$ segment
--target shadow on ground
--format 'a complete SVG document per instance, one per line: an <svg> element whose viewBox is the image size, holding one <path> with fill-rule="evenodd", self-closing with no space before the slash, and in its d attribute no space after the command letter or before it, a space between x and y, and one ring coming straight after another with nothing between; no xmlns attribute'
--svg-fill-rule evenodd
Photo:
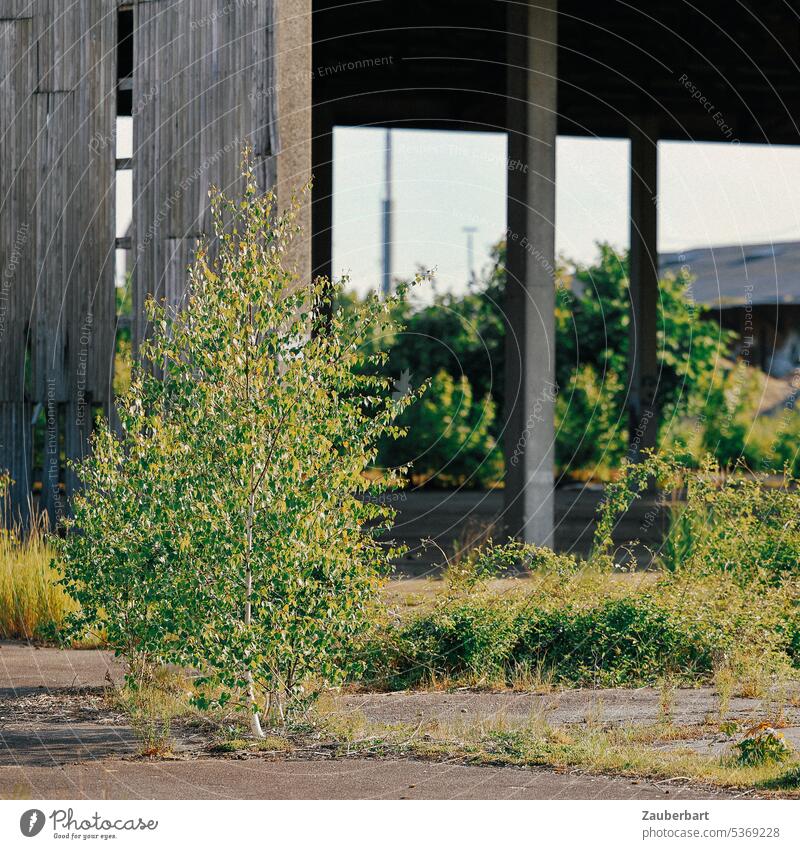
<svg viewBox="0 0 800 849"><path fill-rule="evenodd" d="M137 741L124 715L115 711L103 688L122 679L122 667L109 654L97 651L70 652L3 642L0 646L0 798L331 799L401 798L440 799L693 799L726 798L737 794L675 782L588 775L573 770L478 766L404 758L328 757L309 751L289 759L274 754L209 758L196 739L179 740L175 759L150 762L136 756ZM651 722L660 709L660 694L654 690L621 691L609 690L538 694L496 693L405 693L340 697L336 706L340 712L360 712L372 721L414 723L430 719L471 721L483 717L522 719L541 714L553 725L587 722ZM714 707L714 696L708 688L676 693L674 709L676 722L697 723ZM730 711L744 718L757 710L757 700L733 700Z"/></svg>

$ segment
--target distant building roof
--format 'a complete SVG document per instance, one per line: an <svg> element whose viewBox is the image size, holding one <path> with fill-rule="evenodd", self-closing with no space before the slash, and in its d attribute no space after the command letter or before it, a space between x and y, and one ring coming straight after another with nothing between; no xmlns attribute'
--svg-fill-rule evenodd
<svg viewBox="0 0 800 849"><path fill-rule="evenodd" d="M681 252L661 254L660 259L661 272L677 271L683 266L695 279L691 290L694 300L700 304L725 308L744 305L749 302L754 305L765 304L800 303L800 241L746 245L736 245L689 249Z"/></svg>

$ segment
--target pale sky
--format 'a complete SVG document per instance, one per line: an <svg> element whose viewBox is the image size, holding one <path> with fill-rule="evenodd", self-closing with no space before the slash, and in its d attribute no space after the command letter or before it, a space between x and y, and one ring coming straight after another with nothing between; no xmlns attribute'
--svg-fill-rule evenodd
<svg viewBox="0 0 800 849"><path fill-rule="evenodd" d="M476 266L487 263L489 249L505 229L505 136L497 134L394 130L395 274L401 277L411 275L418 264L436 268L441 288L462 288L468 275L465 226L476 226ZM659 143L659 251L671 251L702 246L800 239L800 204L793 189L800 179L800 148L700 143ZM621 249L628 245L628 144L627 140L559 137L557 141L556 249L559 254L583 263L594 259L596 241L608 241ZM383 158L385 131L377 129L341 128L335 134L334 273L349 273L358 289L374 287L379 277L381 257L380 201L383 195Z"/></svg>
<svg viewBox="0 0 800 849"><path fill-rule="evenodd" d="M394 275L409 278L419 265L436 269L437 288L462 290L468 277L465 227L475 227L475 263L478 269L487 264L490 247L504 232L506 179L505 139L502 134L398 130L392 132L394 205ZM800 239L800 205L793 187L800 185L800 148L700 143L659 143L659 251L672 251L686 248ZM584 263L594 258L594 243L602 239L624 249L628 242L628 142L623 140L558 137L557 146L556 245L557 253ZM383 173L385 130L368 128L336 128L334 139L334 206L333 267L335 275L349 274L352 286L361 292L379 285L381 261L381 203L384 192ZM123 234L130 219L131 187L127 175L118 180L118 234ZM118 137L118 156L130 156L130 119L121 119Z"/></svg>

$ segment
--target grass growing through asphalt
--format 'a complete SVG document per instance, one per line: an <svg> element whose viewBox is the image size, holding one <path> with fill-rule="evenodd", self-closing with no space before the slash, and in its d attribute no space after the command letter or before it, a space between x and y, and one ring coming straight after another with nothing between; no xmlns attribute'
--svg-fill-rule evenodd
<svg viewBox="0 0 800 849"><path fill-rule="evenodd" d="M125 710L140 742L139 754L146 757L167 757L173 750L173 723L178 722L204 732L207 753L220 757L239 755L284 758L409 757L477 765L526 768L543 767L668 782L689 782L742 791L773 792L800 798L800 756L787 745L781 759L773 758L777 747L761 745L779 739L785 701L779 693L762 701L758 714L764 721L753 726L738 724L712 711L700 723L682 724L673 720L671 682L665 682L659 700L659 717L654 723L608 726L601 713L587 715L584 722L557 726L550 723L544 711L532 712L528 717L506 716L501 712L483 716L390 723L371 721L360 711L342 707L334 697L324 695L304 711L294 714L284 726L268 728L266 739L249 738L246 713L226 707L198 710L191 704L191 684L184 675L160 669L149 679L116 692L112 704ZM708 739L722 745L722 751L704 751ZM763 749L763 763L752 756Z"/></svg>
<svg viewBox="0 0 800 849"><path fill-rule="evenodd" d="M731 790L777 793L800 798L800 759L794 751L784 760L767 759L762 763L744 763L733 734L721 754L706 754L690 749L691 741L707 736L720 736L720 726L709 719L705 725L681 726L662 721L650 725L610 727L594 724L553 727L541 715L513 721L500 715L449 722L434 720L417 723L372 723L359 711L341 711L329 706L282 730L273 729L265 740L253 740L233 730L208 748L217 755L242 754L300 758L319 757L408 757L483 766L571 769L590 774L624 776L633 779L701 784Z"/></svg>
<svg viewBox="0 0 800 849"><path fill-rule="evenodd" d="M703 726L677 726L666 721L644 726L623 726L609 729L598 725L553 727L541 716L533 716L524 721L511 721L501 716L463 722L432 721L416 724L379 724L367 722L363 716L332 712L320 717L321 738L328 739L337 755L406 756L477 765L528 767L570 768L594 774L622 775L630 778L695 782L729 789L767 791L778 790L787 795L800 797L800 759L795 752L784 761L769 760L757 765L742 765L733 737L721 755L706 755L680 745L698 737L720 732L714 724ZM302 738L295 742L295 751L302 750Z"/></svg>

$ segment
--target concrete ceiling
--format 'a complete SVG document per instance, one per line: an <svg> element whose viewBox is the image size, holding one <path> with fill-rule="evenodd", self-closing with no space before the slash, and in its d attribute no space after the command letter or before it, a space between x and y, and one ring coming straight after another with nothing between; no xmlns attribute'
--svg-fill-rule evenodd
<svg viewBox="0 0 800 849"><path fill-rule="evenodd" d="M660 138L729 142L800 144L800 2L796 0L696 0L662 0L639 5L618 0L563 0L559 5L559 133L570 135L627 136L629 122L655 116ZM314 1L314 100L317 124L367 124L493 130L504 130L508 60L520 36L507 36L509 15L522 6L496 0L366 0L362 2Z"/></svg>

